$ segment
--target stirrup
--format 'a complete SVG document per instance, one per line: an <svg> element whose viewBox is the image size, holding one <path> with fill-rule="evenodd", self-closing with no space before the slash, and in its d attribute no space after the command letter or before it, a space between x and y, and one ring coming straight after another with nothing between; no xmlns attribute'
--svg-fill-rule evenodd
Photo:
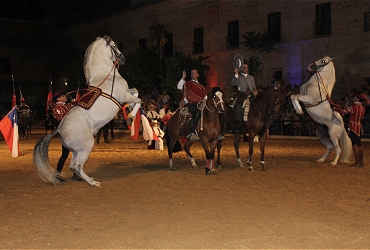
<svg viewBox="0 0 370 250"><path fill-rule="evenodd" d="M225 136L224 136L220 134L218 137L218 140L222 140L225 139Z"/></svg>
<svg viewBox="0 0 370 250"><path fill-rule="evenodd" d="M193 142L196 142L200 140L197 134L195 133L197 132L193 133L192 133L187 136L188 139Z"/></svg>

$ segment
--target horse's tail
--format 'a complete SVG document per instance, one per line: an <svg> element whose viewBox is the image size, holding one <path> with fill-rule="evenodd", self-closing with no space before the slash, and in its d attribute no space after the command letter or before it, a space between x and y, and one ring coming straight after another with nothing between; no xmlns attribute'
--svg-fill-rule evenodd
<svg viewBox="0 0 370 250"><path fill-rule="evenodd" d="M37 172L44 181L50 182L54 185L56 185L60 182L55 178L54 171L50 165L48 157L48 149L50 142L53 137L59 133L57 129L49 134L46 135L40 139L37 143L34 148L33 159L35 167Z"/></svg>
<svg viewBox="0 0 370 250"><path fill-rule="evenodd" d="M340 162L345 163L349 163L353 153L352 148L352 143L348 135L344 126L342 126L342 135L340 140L341 152L342 150L340 157Z"/></svg>

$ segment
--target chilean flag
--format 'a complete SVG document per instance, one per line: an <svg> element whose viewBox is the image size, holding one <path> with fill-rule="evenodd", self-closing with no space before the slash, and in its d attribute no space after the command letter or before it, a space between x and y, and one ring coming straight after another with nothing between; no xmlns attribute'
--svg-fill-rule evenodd
<svg viewBox="0 0 370 250"><path fill-rule="evenodd" d="M18 123L17 116L18 116L16 107L14 107L0 122L0 131L1 131L8 146L12 154L12 157L16 157L19 156L18 133Z"/></svg>
<svg viewBox="0 0 370 250"><path fill-rule="evenodd" d="M147 118L143 109L141 107L137 112L131 127L131 135L132 139L137 140L138 140L140 124L140 120L141 120L143 127L143 137L145 141L154 140L159 141L158 137L155 134Z"/></svg>

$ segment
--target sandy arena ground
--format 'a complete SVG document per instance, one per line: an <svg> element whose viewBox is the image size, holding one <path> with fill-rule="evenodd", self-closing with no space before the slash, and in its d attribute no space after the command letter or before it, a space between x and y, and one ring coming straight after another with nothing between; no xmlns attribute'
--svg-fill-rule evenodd
<svg viewBox="0 0 370 250"><path fill-rule="evenodd" d="M116 132L116 137L108 144L103 142L95 146L84 169L87 174L102 182L102 188L92 187L85 183L70 180L72 174L67 164L62 172L68 180L57 187L45 182L36 173L32 161L33 146L44 133L41 129L20 142L21 157L12 158L4 141L0 141L0 157L2 165L0 169L0 249L28 248L101 249L243 249L249 248L260 249L324 249L370 248L370 169L369 142L364 142L366 167L360 168L350 168L340 164L334 167L327 165L335 157L333 152L325 164L319 164L315 161L324 154L325 149L317 139L292 140L269 138L266 148L266 171L261 171L259 164L259 148L255 147L254 162L255 171L251 172L237 164L233 147L233 136L229 135L225 141L222 154L222 167L216 176L206 176L204 172L205 156L198 142L191 149L200 168L193 170L184 152L174 154L174 165L180 169L175 172L169 170L167 151L148 151L146 141L134 141L124 131ZM61 152L61 143L55 137L49 148L50 163L55 167ZM247 144L242 143L243 163L247 157Z"/></svg>

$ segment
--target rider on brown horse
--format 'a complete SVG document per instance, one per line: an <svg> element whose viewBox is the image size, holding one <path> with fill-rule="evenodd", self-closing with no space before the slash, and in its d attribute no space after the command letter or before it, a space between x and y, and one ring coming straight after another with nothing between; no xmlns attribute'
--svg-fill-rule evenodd
<svg viewBox="0 0 370 250"><path fill-rule="evenodd" d="M184 106L188 108L189 111L192 115L192 122L191 131L187 138L193 141L199 141L199 138L195 130L201 115L201 112L197 106L198 102L205 98L207 94L206 90L204 86L198 82L199 72L195 69L191 69L191 81L185 81L186 73L184 70L182 76L176 87L183 92L183 101L185 104Z"/></svg>
<svg viewBox="0 0 370 250"><path fill-rule="evenodd" d="M243 112L244 114L242 107L244 102L247 98L254 99L257 94L257 90L255 84L254 78L252 75L248 74L248 64L244 62L242 69L240 73L238 73L238 68L235 68L234 71L235 75L232 79L231 84L232 86L236 86L237 90L237 98L236 98L234 107L235 109L235 113L234 120L238 122L236 122L235 130L239 130L239 123L243 121ZM245 107L249 109L249 106Z"/></svg>

